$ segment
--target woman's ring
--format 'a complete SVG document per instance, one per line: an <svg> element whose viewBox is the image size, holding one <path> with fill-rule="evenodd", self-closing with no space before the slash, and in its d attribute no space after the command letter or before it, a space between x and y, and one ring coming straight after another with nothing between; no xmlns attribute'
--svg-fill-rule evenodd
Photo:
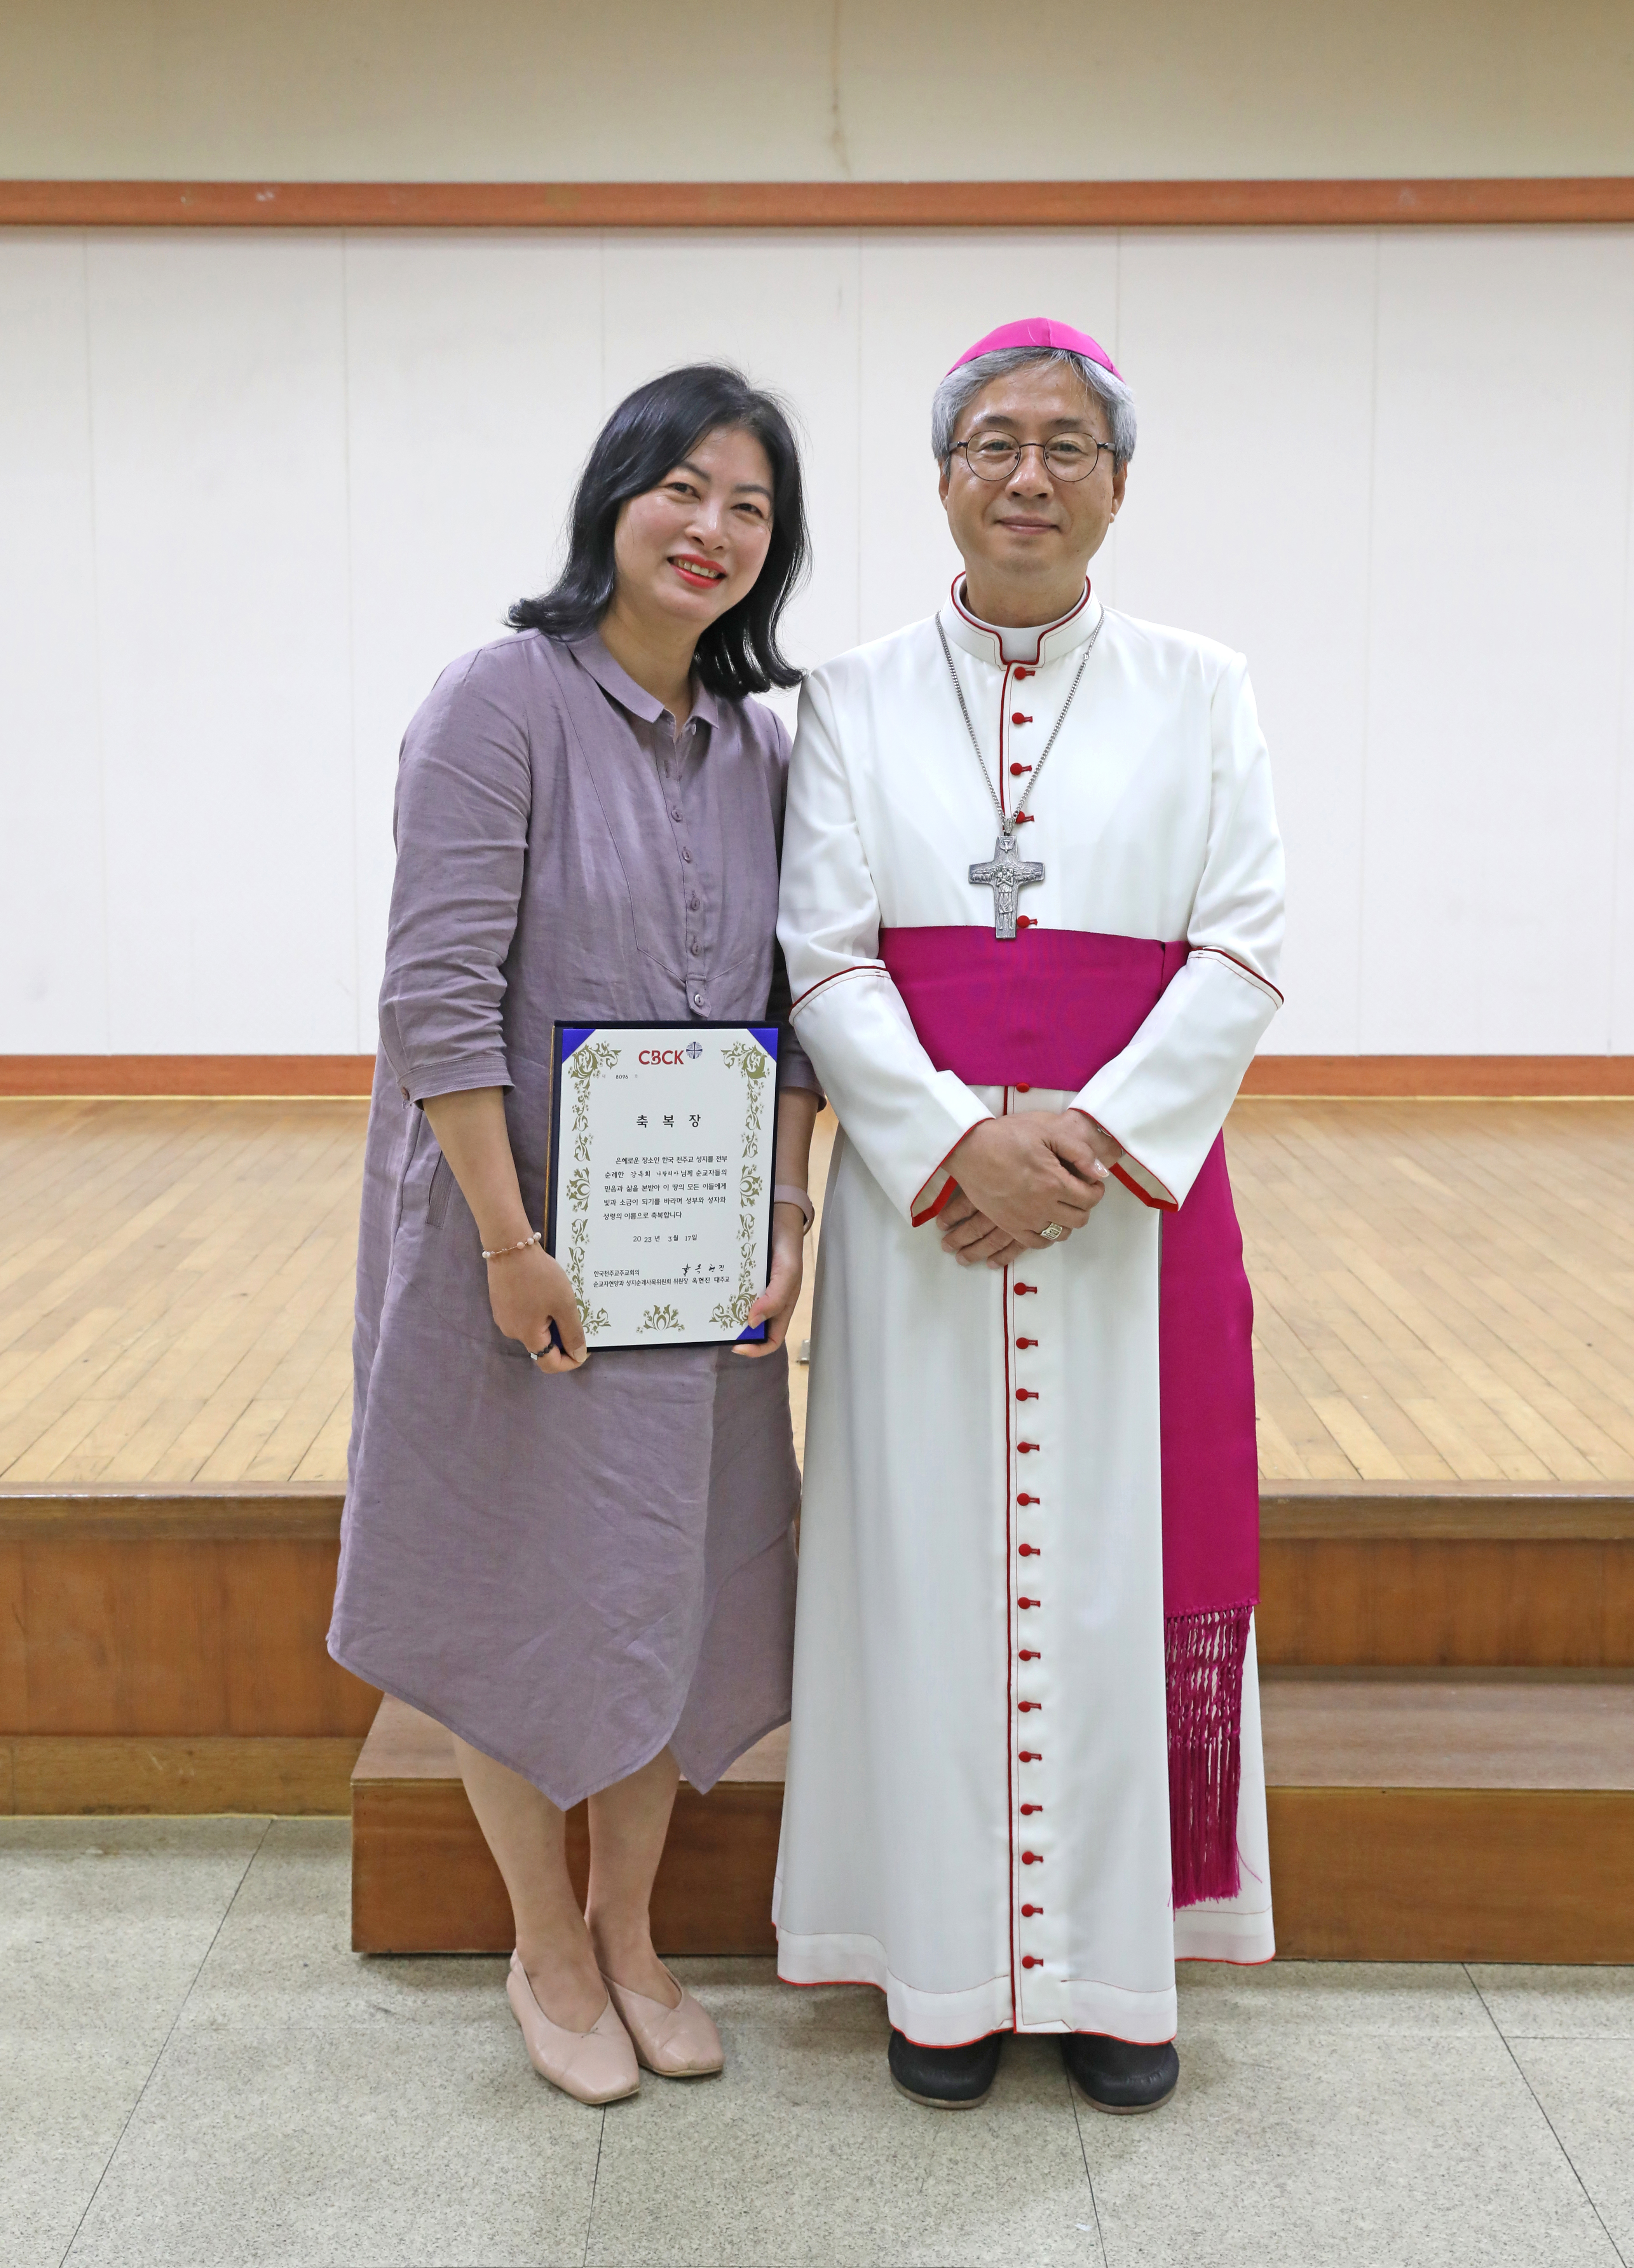
<svg viewBox="0 0 1634 2268"><path fill-rule="evenodd" d="M1070 1234L1070 1229L1054 1221L1049 1221L1042 1228L1040 1233L1042 1239L1047 1242L1052 1243L1062 1240Z"/></svg>

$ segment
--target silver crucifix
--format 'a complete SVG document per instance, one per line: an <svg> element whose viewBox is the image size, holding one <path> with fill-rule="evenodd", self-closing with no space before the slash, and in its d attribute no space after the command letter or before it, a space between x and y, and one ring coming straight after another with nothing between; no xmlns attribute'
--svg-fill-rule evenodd
<svg viewBox="0 0 1634 2268"><path fill-rule="evenodd" d="M1043 880L1046 869L1041 862L1019 859L1013 836L1000 833L991 862L973 863L968 869L970 884L992 887L994 901L994 933L997 940L1013 939L1017 934L1018 895L1021 887Z"/></svg>

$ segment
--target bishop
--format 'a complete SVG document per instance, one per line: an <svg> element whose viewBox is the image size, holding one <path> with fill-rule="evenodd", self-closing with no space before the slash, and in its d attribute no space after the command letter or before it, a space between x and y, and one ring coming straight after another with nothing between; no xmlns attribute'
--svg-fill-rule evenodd
<svg viewBox="0 0 1634 2268"><path fill-rule="evenodd" d="M791 1734L776 1909L781 1976L793 1984L865 1980L885 1993L896 2085L937 2108L979 2102L1012 2032L1056 2035L1081 2092L1103 2110L1154 2110L1177 2084L1175 1960L1267 1961L1274 1948L1253 1630L1259 1576L1250 1309L1221 1133L1227 1109L1277 1005L1284 873L1267 757L1243 657L1207 638L1106 609L1086 572L1123 500L1137 431L1132 395L1107 353L1083 332L1038 318L997 329L962 355L936 393L931 422L942 500L965 566L938 615L820 668L806 681L791 764L779 923L799 1035L838 1113L813 1329ZM990 863L969 859L996 809L1001 833ZM1019 781L1034 858L1017 858Z"/></svg>

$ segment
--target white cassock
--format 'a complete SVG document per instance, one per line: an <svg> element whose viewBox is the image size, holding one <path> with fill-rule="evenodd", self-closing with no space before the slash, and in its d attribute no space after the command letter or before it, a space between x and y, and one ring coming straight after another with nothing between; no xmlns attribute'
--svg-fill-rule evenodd
<svg viewBox="0 0 1634 2268"><path fill-rule="evenodd" d="M1273 1012L1283 918L1283 865L1266 753L1243 658L1203 638L1107 612L1093 596L1046 631L993 632L963 610L960 583L939 615L990 780L1012 808L1071 685L1086 640L1100 632L1019 839L1047 872L1019 904L1041 927L1189 944L1189 956L1129 1044L1076 1093L973 1086L932 1064L881 958L880 929L992 924L993 893L968 880L998 831L932 619L842 657L806 680L791 769L779 926L799 1034L839 1116L816 1281L791 1744L776 1903L780 1977L796 1984L862 1980L887 1992L891 2023L920 2043L950 2046L999 2030L1102 2032L1144 2043L1174 2036L1176 1956L1261 1962L1273 1953L1262 1761L1252 1638L1243 1682L1239 1896L1173 1911L1168 1830L1157 1328L1161 1207L1184 1200ZM957 1141L985 1116L1078 1105L1123 1145L1132 1189L1113 1181L1086 1228L1011 1270L960 1269L924 1218ZM1027 1395L1023 1464L1015 1396Z"/></svg>

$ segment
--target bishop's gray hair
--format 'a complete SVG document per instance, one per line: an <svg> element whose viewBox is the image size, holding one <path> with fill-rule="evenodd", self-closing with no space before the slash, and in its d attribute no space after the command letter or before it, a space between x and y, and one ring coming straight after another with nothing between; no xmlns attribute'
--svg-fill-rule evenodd
<svg viewBox="0 0 1634 2268"><path fill-rule="evenodd" d="M1065 350L1038 347L1019 347L995 351L958 366L941 381L934 395L931 411L931 452L945 470L949 459L961 418L975 396L991 381L1028 364L1051 362L1070 367L1106 410L1116 470L1123 468L1134 456L1137 436L1137 419L1133 396L1125 383L1085 356Z"/></svg>

